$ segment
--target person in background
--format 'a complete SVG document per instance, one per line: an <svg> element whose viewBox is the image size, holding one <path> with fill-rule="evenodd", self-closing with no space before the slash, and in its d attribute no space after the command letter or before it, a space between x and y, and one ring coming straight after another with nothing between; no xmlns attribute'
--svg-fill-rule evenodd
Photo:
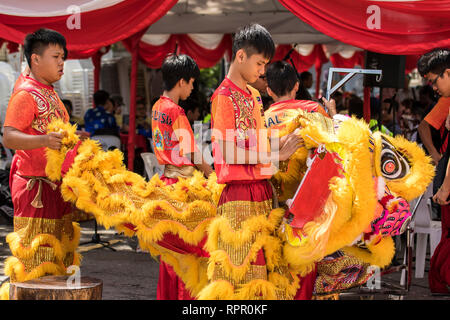
<svg viewBox="0 0 450 320"><path fill-rule="evenodd" d="M77 124L78 128L81 129L84 127L84 119L77 117L73 115L73 106L71 101L67 99L62 99L62 101L64 105L65 106L70 118L69 117L69 122L72 124Z"/></svg>
<svg viewBox="0 0 450 320"><path fill-rule="evenodd" d="M146 105L144 100L141 100L136 103L136 124L137 134L141 135L147 138L152 138L151 120L147 115L147 110Z"/></svg>
<svg viewBox="0 0 450 320"><path fill-rule="evenodd" d="M348 107L348 114L350 117L354 115L355 117L359 119L363 119L364 117L363 102L360 98L356 96L352 96L349 100Z"/></svg>
<svg viewBox="0 0 450 320"><path fill-rule="evenodd" d="M397 112L399 108L397 101L396 101L391 98L388 98L383 100L383 102L381 106L381 115L382 125L383 125L391 132L395 135L401 134L401 129L398 122L394 120L394 110Z"/></svg>
<svg viewBox="0 0 450 320"><path fill-rule="evenodd" d="M122 109L124 105L123 100L124 99L120 96L116 95L114 96L112 96L111 99L113 101L115 109L114 115L116 120L116 123L118 127L122 128L123 124L123 120Z"/></svg>
<svg viewBox="0 0 450 320"><path fill-rule="evenodd" d="M110 113L113 110L114 106L111 100L110 101L109 93L103 90L99 90L95 92L93 97L95 106L91 109L87 110L84 116L85 130L91 134L91 136L96 135L112 135L119 136L119 128L116 123L114 115Z"/></svg>
<svg viewBox="0 0 450 320"><path fill-rule="evenodd" d="M255 82L248 84L250 85L254 88L258 90L261 96L262 101L264 109L264 111L266 111L274 101L273 102L273 98L269 95L267 91L268 85L266 74L266 71L264 74L259 76L257 80ZM267 70L267 67L264 69Z"/></svg>
<svg viewBox="0 0 450 320"><path fill-rule="evenodd" d="M337 113L342 114L347 114L348 112L348 110L344 107L343 100L343 95L341 91L335 91L331 96L332 99L335 100L336 105L336 109Z"/></svg>
<svg viewBox="0 0 450 320"><path fill-rule="evenodd" d="M311 73L307 71L305 71L300 74L300 84L296 97L297 100L313 100L308 90L312 87L313 83L313 78Z"/></svg>

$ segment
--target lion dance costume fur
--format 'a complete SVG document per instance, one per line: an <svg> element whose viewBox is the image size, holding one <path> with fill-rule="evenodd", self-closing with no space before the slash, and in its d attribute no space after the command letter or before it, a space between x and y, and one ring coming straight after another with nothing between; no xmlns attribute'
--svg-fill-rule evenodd
<svg viewBox="0 0 450 320"><path fill-rule="evenodd" d="M285 135L297 129L305 142L305 147L300 148L289 161L280 165L280 170L272 178L281 207L275 207L268 216L256 215L236 224L231 216L218 214L217 205L224 186L217 184L215 174L206 179L198 172L188 179L180 178L176 184L166 186L156 175L147 182L143 177L127 170L123 164L123 154L118 150L104 152L96 141L88 139L80 142L75 134L76 127L56 121L49 125L49 131L66 133L61 150L47 150L47 176L54 181L62 181L61 191L65 200L72 202L81 210L93 214L98 222L107 228L112 227L130 237L137 236L142 249L163 258L181 278L192 295L200 299L293 299L299 287L299 276L304 276L316 267L318 273L315 289L317 295L341 291L366 282L371 274L368 267L373 265L382 268L389 265L394 255L395 249L392 237L403 232L411 215L407 202L421 195L432 180L434 168L421 148L401 137L392 138L377 132L372 134L365 122L352 118L338 124L317 113L293 111L286 127L279 135ZM333 155L340 173L324 184L330 190L320 214L300 228L293 227L284 202L293 197L308 168L311 155L326 152ZM189 244L198 245L208 235L203 247L209 254L209 258L177 253L156 244L167 232L177 235ZM252 263L262 247L266 262L263 278L251 279ZM349 285L348 274L341 273L350 266L359 270ZM239 252L230 256L229 252Z"/></svg>

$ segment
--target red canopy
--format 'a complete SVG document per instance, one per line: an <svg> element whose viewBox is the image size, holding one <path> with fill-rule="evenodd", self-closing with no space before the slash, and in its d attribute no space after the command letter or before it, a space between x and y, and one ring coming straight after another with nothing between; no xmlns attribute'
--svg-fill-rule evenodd
<svg viewBox="0 0 450 320"><path fill-rule="evenodd" d="M22 44L26 35L42 27L48 28L59 32L66 37L68 51L79 51L90 50L110 45L121 40L125 39L142 30L147 28L163 16L176 4L177 0L167 0L163 1L155 0L126 0L111 6L85 12L80 12L78 28L71 26L71 14L52 16L30 16L10 15L0 14L0 38L17 43Z"/></svg>
<svg viewBox="0 0 450 320"><path fill-rule="evenodd" d="M302 20L319 31L333 38L348 44L371 51L388 54L398 54L402 55L421 54L434 48L450 46L450 0L444 0L388 2L362 0L358 1L338 0L331 1L327 0L278 0L284 6Z"/></svg>
<svg viewBox="0 0 450 320"><path fill-rule="evenodd" d="M130 132L128 144L128 167L133 171L134 151L135 121L134 117L136 84L138 41L147 28L163 16L176 4L177 0L126 0L109 6L110 2L105 1L103 7L83 11L77 7L80 12L75 11L71 14L61 14L60 8L57 14L53 14L32 16L32 10L28 10L29 15L19 13L23 8L18 7L17 14L0 14L0 38L15 43L22 44L26 35L42 27L48 28L59 32L65 36L69 53L69 58L86 58L94 56L94 62L96 66L96 80L99 76L99 60L103 53L100 49L122 40L126 41L133 50L132 55L133 59L130 92L131 90L130 113ZM61 3L60 7L65 5ZM96 85L98 89L98 80Z"/></svg>
<svg viewBox="0 0 450 320"><path fill-rule="evenodd" d="M154 45L146 41L142 38L139 44L139 58L150 68L160 68L167 55L176 51L177 53L186 54L194 58L200 68L207 68L212 67L218 63L227 53L230 58L231 54L231 48L232 42L230 34L224 34L221 39L214 48L207 48L196 42L191 35L183 34L174 34L169 36L166 42L158 45Z"/></svg>

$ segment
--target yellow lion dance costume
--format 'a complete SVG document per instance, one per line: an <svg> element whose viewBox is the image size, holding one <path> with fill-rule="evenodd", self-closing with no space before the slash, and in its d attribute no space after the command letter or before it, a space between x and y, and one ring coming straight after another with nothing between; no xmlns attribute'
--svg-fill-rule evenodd
<svg viewBox="0 0 450 320"><path fill-rule="evenodd" d="M81 142L75 134L76 127L57 120L49 125L49 131L66 132L61 151L47 150L47 176L53 180L62 180L61 188L64 199L72 202L80 209L94 215L97 221L108 229L112 227L128 236L137 236L141 247L155 256L159 255L174 268L192 295L200 299L293 299L299 287L298 276L304 276L317 266L319 274L323 273L323 279L332 281L332 274L327 278L327 269L342 269L350 262L356 262L363 266L375 265L382 269L391 263L395 250L391 234L384 232L388 215L397 212L402 199L409 201L421 195L432 180L434 168L422 149L401 137L390 138L379 133L372 134L365 122L354 119L344 120L336 130L332 120L315 113L295 111L281 135L287 134L298 128L306 146L295 153L288 163L281 164L281 170L272 177L280 202L292 198L308 167L308 155L317 148L339 156L342 174L327 181L330 193L323 208L323 213L299 229L291 226L286 206L273 209L268 217L258 216L242 223L238 233L230 229L231 223L227 218L216 214L218 201L224 186L217 184L215 174L206 179L197 171L192 178L181 179L174 185L165 185L156 175L148 182L142 177L127 170L123 164L123 154L118 150L103 152L97 142L88 139ZM168 232L178 235L188 244L197 245L208 235L204 249L210 253L210 258L178 254L156 244ZM267 266L267 280L246 280L250 266L259 248L263 248ZM243 246L248 248L247 255L237 266L223 250L219 250L219 240L236 249ZM222 264L227 280L214 281L216 263ZM338 251L341 256L330 264L316 265ZM371 273L365 272L352 286L363 284ZM318 293L329 293L331 288L319 288ZM334 291L349 288L330 285ZM408 222L403 220L401 227L403 231Z"/></svg>

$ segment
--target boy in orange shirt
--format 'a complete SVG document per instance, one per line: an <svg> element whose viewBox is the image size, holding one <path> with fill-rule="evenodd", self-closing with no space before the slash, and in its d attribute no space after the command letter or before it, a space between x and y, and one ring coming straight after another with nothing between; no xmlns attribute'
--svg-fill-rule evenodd
<svg viewBox="0 0 450 320"><path fill-rule="evenodd" d="M300 109L311 112L318 112L327 117L332 116L337 113L334 100L325 103L329 111L330 109L330 115L326 112L322 106L316 102L309 100L295 100L296 94L299 88L299 81L296 73L294 69L289 63L282 61L278 61L271 64L266 71L266 77L268 85L267 92L273 98L274 102L265 113L265 116L267 127L273 129L281 129L285 126L283 122L287 110Z"/></svg>
<svg viewBox="0 0 450 320"><path fill-rule="evenodd" d="M450 162L447 158L446 173L442 184L433 197L433 201L441 206L441 217L442 233L441 240L435 250L430 262L429 281L430 289L432 293L437 293L450 294L450 239L449 235L450 231ZM437 129L440 124L444 123L449 111L448 98L450 98L450 50L446 49L435 49L421 56L418 62L418 70L421 75L426 78L435 91L442 96L437 104L425 119L428 122ZM438 114L434 115L435 108ZM448 157L448 150L446 150L447 155ZM447 144L446 148L450 147Z"/></svg>
<svg viewBox="0 0 450 320"><path fill-rule="evenodd" d="M190 96L195 79L199 76L199 68L193 59L186 55L172 55L165 60L162 66L162 71L164 91L159 100L152 107L152 134L155 154L159 163L164 166L164 174L160 179L169 185L177 182L179 177L186 178L192 176L195 167L202 172L207 178L213 169L205 162L197 147L191 127L183 109L178 104L180 100L185 100ZM188 300L193 299L182 281L175 273L172 267L161 259L157 294L157 300ZM176 235L169 233L157 244L172 250L176 248L177 252L202 256L207 256L207 253L203 251L202 246L196 247L187 244Z"/></svg>
<svg viewBox="0 0 450 320"><path fill-rule="evenodd" d="M209 234L207 244L211 257L209 263L208 276L211 283L198 295L202 299L211 299L226 291L234 297L239 296L245 299L271 299L275 298L270 292L276 291L276 298L283 298L287 293L274 287L268 280L273 274L267 264L271 257L269 253L261 248L261 241L267 237L265 228L253 230L260 220L268 219L273 207L273 189L268 180L272 174L271 163L289 158L299 147L302 141L297 135L291 134L281 139L279 152L271 152L264 119L263 106L259 92L247 84L253 83L264 73L266 65L274 55L275 46L270 35L264 27L254 24L239 29L234 38L232 60L228 74L213 95L211 111L212 121L213 155L218 182L226 185L220 197L217 213L224 228L231 228L230 232L236 235L227 237L219 235L215 238Z"/></svg>
<svg viewBox="0 0 450 320"><path fill-rule="evenodd" d="M53 119L58 118L68 122L69 117L64 105L51 85L63 76L64 61L67 55L65 38L57 32L46 29L40 29L25 38L24 53L29 66L29 73L22 74L16 84L8 106L4 126L3 142L6 147L16 150L11 167L10 178L11 193L14 206L14 232L7 237L14 257L8 258L5 264L6 273L12 282L22 282L50 274L65 275L67 266L80 264L80 259L75 250L78 244L69 242L77 238L71 219L71 205L63 201L58 184L51 181L47 178L45 170L46 165L45 148L60 149L63 135L59 133L47 133L47 126ZM8 299L5 285L2 289L2 298Z"/></svg>

